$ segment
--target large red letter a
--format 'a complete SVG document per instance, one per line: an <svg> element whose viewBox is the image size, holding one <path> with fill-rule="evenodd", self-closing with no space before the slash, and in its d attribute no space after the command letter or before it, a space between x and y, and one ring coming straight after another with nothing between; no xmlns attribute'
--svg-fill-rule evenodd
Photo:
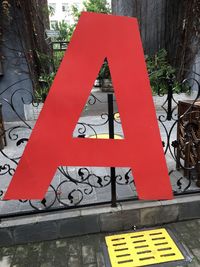
<svg viewBox="0 0 200 267"><path fill-rule="evenodd" d="M155 113L141 42L136 19L91 13L83 13L74 34L46 101L43 109L30 138L18 167L6 194L4 199L42 199L58 166L105 166L128 167L132 168L139 199L167 199L172 198L172 193ZM110 140L73 138L72 134L96 77L105 58L107 58L111 73L125 138L124 140Z"/></svg>

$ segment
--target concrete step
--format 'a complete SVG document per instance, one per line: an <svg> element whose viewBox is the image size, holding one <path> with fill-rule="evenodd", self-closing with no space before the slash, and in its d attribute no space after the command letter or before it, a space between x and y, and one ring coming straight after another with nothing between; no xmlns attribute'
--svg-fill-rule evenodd
<svg viewBox="0 0 200 267"><path fill-rule="evenodd" d="M78 208L74 210L67 210L55 212L49 212L34 214L26 216L20 216L1 220L0 225L0 246L7 246L47 240L52 240L67 237L96 233L101 233L118 231L136 229L169 223L198 218L200 218L200 196L196 195L186 195L182 197L180 196L172 200L164 201L154 201L150 202L144 201L132 201L119 203L115 209L107 205L98 206L87 208Z"/></svg>

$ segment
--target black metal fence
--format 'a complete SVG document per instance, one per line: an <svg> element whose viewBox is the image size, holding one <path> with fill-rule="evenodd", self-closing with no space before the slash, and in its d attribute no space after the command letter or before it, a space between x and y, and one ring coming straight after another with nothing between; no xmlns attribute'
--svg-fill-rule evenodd
<svg viewBox="0 0 200 267"><path fill-rule="evenodd" d="M9 201L4 201L3 196L16 169L35 122L26 120L20 116L17 112L15 104L15 99L20 97L22 105L27 105L32 108L39 109L39 103L35 103L35 98L29 91L24 88L20 88L10 95L10 99L4 99L0 94L0 101L3 106L7 105L18 118L15 122L10 123L4 122L4 127L1 126L0 133L0 139L5 142L5 135L7 141L6 146L0 148L0 193L2 199L0 202L0 217L13 216L36 212L43 212L51 210L69 209L79 207L97 205L104 203L110 204L114 208L119 201L136 200L137 196L136 190L134 184L134 178L130 169L116 168L112 166L109 168L70 167L60 166L44 199L36 201L29 200ZM168 80L168 89L167 94L154 96L154 102L163 100L163 104L155 103L162 140L163 147L167 162L174 195L178 195L196 193L200 193L200 101L198 100L200 95L200 83L195 79L191 78L183 81L183 84L187 83L196 88L196 96L184 95L178 95L174 93L173 83ZM74 132L74 136L82 138L97 138L103 134L108 138L123 138L123 129L122 129L115 98L113 93L103 93L100 88L94 90L88 99L87 104ZM181 97L181 101L177 101Z"/></svg>

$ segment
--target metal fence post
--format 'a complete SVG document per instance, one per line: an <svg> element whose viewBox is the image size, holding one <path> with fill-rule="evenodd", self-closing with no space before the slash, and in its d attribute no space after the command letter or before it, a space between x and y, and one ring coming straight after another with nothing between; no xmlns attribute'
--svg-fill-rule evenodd
<svg viewBox="0 0 200 267"><path fill-rule="evenodd" d="M173 110L172 106L173 92L173 83L172 78L170 79L168 79L168 85L167 100L167 120L170 121L172 120L172 116Z"/></svg>
<svg viewBox="0 0 200 267"><path fill-rule="evenodd" d="M5 130L4 125L2 111L2 105L0 102L0 149L1 151L4 147L5 146L7 145Z"/></svg>
<svg viewBox="0 0 200 267"><path fill-rule="evenodd" d="M113 101L113 94L108 94L108 114L109 132L109 137L110 139L114 139L114 118ZM116 201L116 176L115 167L110 167L111 185L111 207L115 207L117 206Z"/></svg>

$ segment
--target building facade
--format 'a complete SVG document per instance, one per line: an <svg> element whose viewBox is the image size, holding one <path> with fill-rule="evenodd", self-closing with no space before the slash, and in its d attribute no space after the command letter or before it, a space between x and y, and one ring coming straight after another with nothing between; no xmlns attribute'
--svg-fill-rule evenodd
<svg viewBox="0 0 200 267"><path fill-rule="evenodd" d="M65 0L48 0L48 4L50 13L50 18L49 16L50 22L50 27L52 30L56 23L64 21L65 22L68 24L73 24L74 22L72 14L72 6L75 5L80 11L83 7L83 1L79 0L69 0L71 1Z"/></svg>

